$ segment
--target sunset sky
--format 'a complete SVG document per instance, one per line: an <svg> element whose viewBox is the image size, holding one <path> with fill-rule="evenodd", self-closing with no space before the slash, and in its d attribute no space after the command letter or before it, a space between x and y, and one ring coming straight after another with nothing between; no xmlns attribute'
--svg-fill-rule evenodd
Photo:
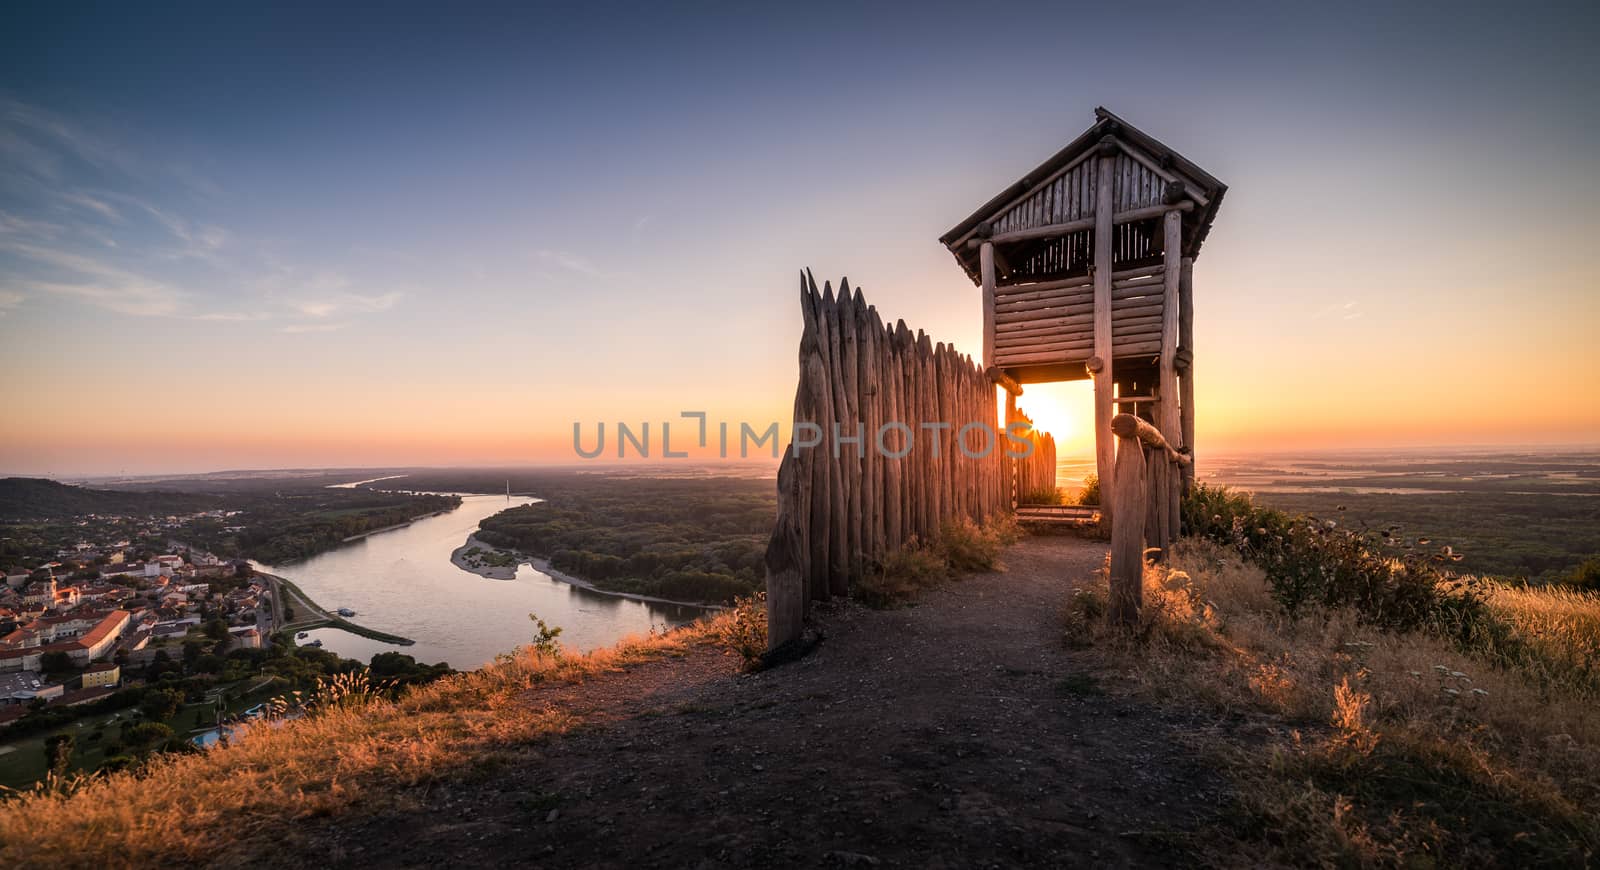
<svg viewBox="0 0 1600 870"><path fill-rule="evenodd" d="M880 310L975 354L980 344L979 296L936 237L1087 127L1102 104L1185 154L1231 187L1195 271L1199 448L1204 450L1416 445L1600 443L1600 305L1593 250L1600 235L1600 5L1455 3L1213 5L1209 4L852 5L629 7L511 5L447 17L443 3L342 12L266 3L217 16L210 5L7 4L0 23L0 474L136 473L241 468L572 461L572 422L664 420L702 409L714 420L787 421L795 385L799 268L861 284ZM1025 394L1023 404L1062 433L1068 452L1088 450L1089 393L1081 386Z"/></svg>

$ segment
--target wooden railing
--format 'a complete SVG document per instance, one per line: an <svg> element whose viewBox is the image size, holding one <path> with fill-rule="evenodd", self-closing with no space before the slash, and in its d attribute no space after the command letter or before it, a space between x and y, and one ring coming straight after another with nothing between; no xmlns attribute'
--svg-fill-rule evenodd
<svg viewBox="0 0 1600 870"><path fill-rule="evenodd" d="M1184 467L1190 465L1191 458L1172 447L1155 427L1133 415L1123 413L1112 418L1111 427L1117 439L1117 454L1114 467L1113 502L1117 507L1112 522L1109 617L1110 623L1130 627L1138 623L1142 602L1142 580L1147 548L1158 548L1163 554L1180 533L1180 506L1184 484Z"/></svg>

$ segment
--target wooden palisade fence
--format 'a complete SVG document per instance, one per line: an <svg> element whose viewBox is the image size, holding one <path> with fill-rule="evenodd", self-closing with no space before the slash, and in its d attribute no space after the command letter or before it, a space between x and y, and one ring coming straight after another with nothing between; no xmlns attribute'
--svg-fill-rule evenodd
<svg viewBox="0 0 1600 870"><path fill-rule="evenodd" d="M1137 622L1142 600L1142 577L1147 546L1165 551L1179 535L1179 502L1190 457L1173 448L1158 429L1139 417L1126 413L1114 416L1111 428L1117 439L1114 485L1119 510L1112 524L1109 619L1113 623L1130 627Z"/></svg>
<svg viewBox="0 0 1600 870"><path fill-rule="evenodd" d="M983 369L951 347L899 322L891 326L844 280L836 296L829 284L819 291L808 273L801 276L802 333L799 350L799 383L795 397L793 438L780 465L778 518L766 556L769 649L799 637L809 602L844 594L886 556L916 542L934 540L947 524L967 520L980 523L1011 509L1003 461L1007 443L998 428L995 387ZM972 459L957 448L964 431L967 450L985 455Z"/></svg>
<svg viewBox="0 0 1600 870"><path fill-rule="evenodd" d="M1042 503L1053 503L1051 498L1057 489L1056 445L1052 434L1036 430L1027 414L1014 407L1014 403L1008 403L1008 415L1007 428L1016 437L1027 441L1030 446L1027 456L1011 460L1016 464L1014 505L1033 502ZM1025 431L1011 428L1018 423L1027 425ZM1020 446L1016 452L1022 452Z"/></svg>

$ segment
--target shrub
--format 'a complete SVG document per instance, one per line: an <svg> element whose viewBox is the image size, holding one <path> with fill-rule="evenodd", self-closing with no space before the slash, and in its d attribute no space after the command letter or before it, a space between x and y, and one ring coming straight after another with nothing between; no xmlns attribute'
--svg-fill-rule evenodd
<svg viewBox="0 0 1600 870"><path fill-rule="evenodd" d="M1015 542L1015 529L994 523L981 527L967 519L946 525L942 530L937 545L938 552L949 569L956 572L973 572L990 570L997 564L999 552L1004 545Z"/></svg>
<svg viewBox="0 0 1600 870"><path fill-rule="evenodd" d="M1101 501L1100 482L1097 474L1088 474L1084 480L1084 489L1077 495L1076 504L1087 506L1098 506Z"/></svg>
<svg viewBox="0 0 1600 870"><path fill-rule="evenodd" d="M999 554L1002 548L1016 541L1020 534L1013 518L1007 516L990 521L980 526L968 520L947 524L936 541L929 543L913 542L885 558L882 563L868 568L851 594L870 607L888 607L902 602L917 591L958 574L995 570L1000 567Z"/></svg>
<svg viewBox="0 0 1600 870"><path fill-rule="evenodd" d="M1021 494L1019 503L1029 505L1063 505L1069 503L1063 490L1051 486L1051 488L1036 490Z"/></svg>
<svg viewBox="0 0 1600 870"><path fill-rule="evenodd" d="M536 652L550 658L560 658L562 654L562 647L558 639L563 630L559 627L550 627L540 618L535 614L530 612L528 616L535 626L535 633L531 648Z"/></svg>
<svg viewBox="0 0 1600 870"><path fill-rule="evenodd" d="M741 656L746 670L756 670L760 665L768 644L766 601L765 591L755 594L738 598L734 607L712 624L714 640L728 650Z"/></svg>
<svg viewBox="0 0 1600 870"><path fill-rule="evenodd" d="M1562 582L1586 591L1600 592L1600 556L1590 556L1577 566L1564 578Z"/></svg>
<svg viewBox="0 0 1600 870"><path fill-rule="evenodd" d="M1231 547L1266 571L1276 599L1292 615L1309 606L1351 607L1373 625L1400 630L1431 627L1456 633L1464 641L1485 630L1488 614L1481 582L1456 575L1444 567L1460 558L1447 547L1433 553L1400 539L1393 528L1377 531L1343 528L1338 522L1310 517L1294 517L1277 510L1255 506L1248 495L1200 483L1183 504L1183 522L1190 533Z"/></svg>
<svg viewBox="0 0 1600 870"><path fill-rule="evenodd" d="M878 565L869 567L852 591L853 596L868 606L878 608L893 606L903 601L919 590L950 577L949 569L942 557L931 548L913 542L900 550L890 554Z"/></svg>

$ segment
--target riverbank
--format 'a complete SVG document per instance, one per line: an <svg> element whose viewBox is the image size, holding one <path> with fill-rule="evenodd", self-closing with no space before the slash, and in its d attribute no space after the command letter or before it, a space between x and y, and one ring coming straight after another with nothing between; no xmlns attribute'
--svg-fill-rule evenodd
<svg viewBox="0 0 1600 870"><path fill-rule="evenodd" d="M374 629L352 622L329 611L319 605L291 581L280 576L258 571L257 574L273 584L275 593L274 614L278 630L292 639L294 634L319 628L331 627L374 640L401 646L414 646L415 641L406 637ZM292 596L297 616L302 612L309 616L288 620L283 617L283 606Z"/></svg>
<svg viewBox="0 0 1600 870"><path fill-rule="evenodd" d="M589 590L596 593L643 602L691 607L712 611L721 611L727 608L723 605L675 600L608 589L597 585L590 581L570 575L553 568L547 559L529 557L526 561L536 570L549 576L553 579Z"/></svg>
<svg viewBox="0 0 1600 870"><path fill-rule="evenodd" d="M420 520L443 515L452 512L456 508L451 508L416 516L406 521L371 530L343 538L340 543L348 543L381 533L405 528Z"/></svg>
<svg viewBox="0 0 1600 870"><path fill-rule="evenodd" d="M488 578L502 580L514 579L519 566L524 563L555 580L599 594L648 603L689 607L713 611L726 609L722 605L676 600L609 589L599 586L592 582L554 569L548 559L534 557L490 545L470 534L467 541L452 553L450 562L463 570ZM474 549L507 557L515 561L510 565L492 565L468 554Z"/></svg>

